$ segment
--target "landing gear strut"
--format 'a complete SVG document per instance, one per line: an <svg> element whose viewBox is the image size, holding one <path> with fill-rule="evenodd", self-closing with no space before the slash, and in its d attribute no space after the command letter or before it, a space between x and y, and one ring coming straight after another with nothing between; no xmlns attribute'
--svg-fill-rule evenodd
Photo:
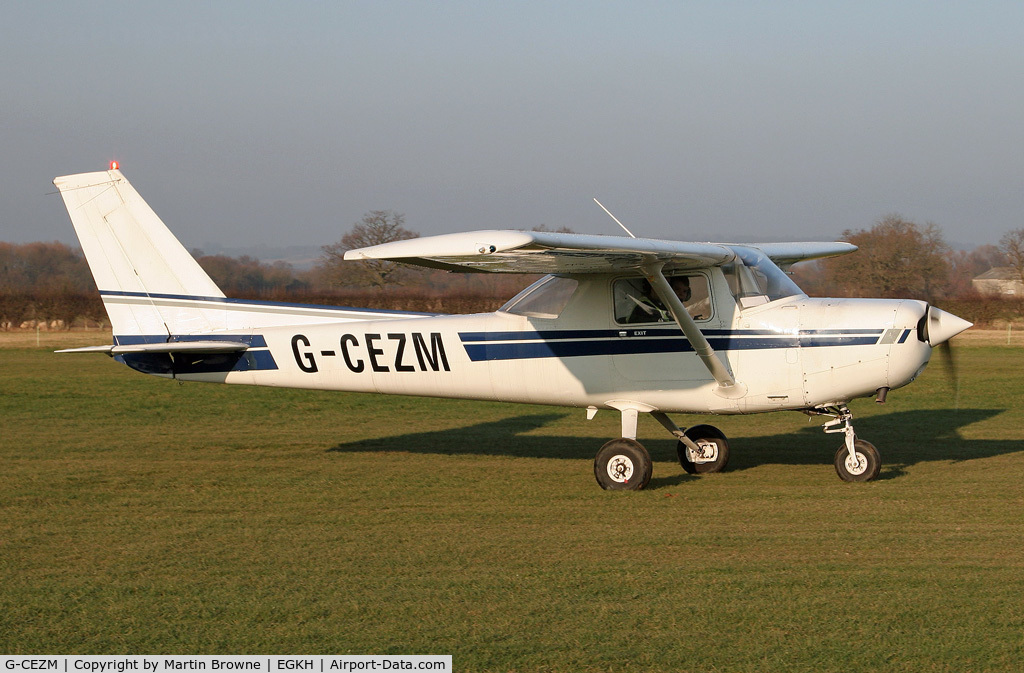
<svg viewBox="0 0 1024 673"><path fill-rule="evenodd" d="M652 416L657 420L674 436L679 440L676 449L681 466L688 474L703 474L719 472L725 469L729 456L729 445L726 436L716 427L704 424L691 427L685 430L681 429L663 412L652 412Z"/></svg>
<svg viewBox="0 0 1024 673"><path fill-rule="evenodd" d="M865 440L857 439L852 423L852 414L845 404L832 407L813 409L809 414L831 416L832 420L825 422L821 428L828 434L843 433L845 442L836 453L834 465L840 479L849 482L861 482L873 480L878 476L881 466L880 456L876 447Z"/></svg>

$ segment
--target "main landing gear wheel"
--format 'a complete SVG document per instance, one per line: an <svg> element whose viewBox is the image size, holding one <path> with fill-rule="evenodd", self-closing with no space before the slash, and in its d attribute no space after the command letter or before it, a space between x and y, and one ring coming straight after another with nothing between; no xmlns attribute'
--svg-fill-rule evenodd
<svg viewBox="0 0 1024 673"><path fill-rule="evenodd" d="M687 429L684 434L699 447L699 453L688 447L681 440L677 444L677 454L684 471L690 474L702 474L719 472L725 469L729 456L729 446L726 436L716 427L709 425L698 425Z"/></svg>
<svg viewBox="0 0 1024 673"><path fill-rule="evenodd" d="M648 452L639 442L625 437L609 441L598 451L594 464L595 479L604 490L641 490L649 483L652 473L652 462Z"/></svg>
<svg viewBox="0 0 1024 673"><path fill-rule="evenodd" d="M848 482L863 482L875 479L879 474L881 463L879 453L875 446L865 440L857 439L854 443L856 461L850 454L845 443L837 451L834 462L835 468L840 478Z"/></svg>

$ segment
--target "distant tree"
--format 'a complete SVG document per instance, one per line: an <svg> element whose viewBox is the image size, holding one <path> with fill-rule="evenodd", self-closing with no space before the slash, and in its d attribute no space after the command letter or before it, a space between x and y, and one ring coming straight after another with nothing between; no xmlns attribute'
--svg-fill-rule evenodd
<svg viewBox="0 0 1024 673"><path fill-rule="evenodd" d="M1024 283L1024 227L1007 232L1000 240L999 247L1001 251L1005 255L1008 265L1014 268L1017 276Z"/></svg>
<svg viewBox="0 0 1024 673"><path fill-rule="evenodd" d="M338 243L322 246L323 254L318 263L318 270L331 283L337 285L372 287L382 289L391 284L404 284L416 275L416 271L407 266L383 260L343 261L345 251L401 240L418 238L419 234L404 228L405 215L389 210L376 210L366 213Z"/></svg>
<svg viewBox="0 0 1024 673"><path fill-rule="evenodd" d="M838 292L829 286L825 278L825 273L822 260L815 260L795 264L788 270L793 280L802 290L810 296L835 296Z"/></svg>
<svg viewBox="0 0 1024 673"><path fill-rule="evenodd" d="M19 244L0 242L0 329L17 328L23 321L34 320L49 324L57 321L69 328L77 317L93 319L96 314L103 314L102 304L87 264L80 250L59 242L38 242Z"/></svg>
<svg viewBox="0 0 1024 673"><path fill-rule="evenodd" d="M550 228L545 224L541 224L532 228L532 231L542 232L563 233L576 233L574 230L564 225L554 229Z"/></svg>
<svg viewBox="0 0 1024 673"><path fill-rule="evenodd" d="M976 248L967 255L974 275L978 275L992 268L1008 265L1008 260L1006 255L998 246L987 244Z"/></svg>
<svg viewBox="0 0 1024 673"><path fill-rule="evenodd" d="M267 264L249 256L233 257L222 255L198 256L197 261L216 283L226 294L254 297L268 296L277 293L303 289L304 284L296 278L291 266L285 262L279 261L272 264Z"/></svg>
<svg viewBox="0 0 1024 673"><path fill-rule="evenodd" d="M35 242L24 244L0 243L0 290L10 291L19 290L33 290L91 292L96 292L90 271L80 251L60 242Z"/></svg>
<svg viewBox="0 0 1024 673"><path fill-rule="evenodd" d="M951 271L951 294L955 296L964 296L973 294L975 290L972 283L973 279L993 268L1008 266L1008 261L1005 254L996 245L982 245L970 251L955 251L950 255Z"/></svg>
<svg viewBox="0 0 1024 673"><path fill-rule="evenodd" d="M866 297L904 297L931 300L945 295L949 288L951 266L949 259L951 252L938 226L930 223L922 226L894 214L884 217L869 230L843 231L843 239L858 246L859 250L855 253L823 261L825 285L842 296Z"/></svg>
<svg viewBox="0 0 1024 673"><path fill-rule="evenodd" d="M18 291L0 290L0 329L5 331L19 326L24 320L28 319L28 315L32 302L30 294L24 291Z"/></svg>

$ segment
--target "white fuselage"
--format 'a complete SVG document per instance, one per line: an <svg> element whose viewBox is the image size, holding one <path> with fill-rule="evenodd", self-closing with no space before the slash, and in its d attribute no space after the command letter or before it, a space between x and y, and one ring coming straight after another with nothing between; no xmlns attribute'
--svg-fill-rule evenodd
<svg viewBox="0 0 1024 673"><path fill-rule="evenodd" d="M828 406L910 383L929 359L931 348L917 337L917 325L926 309L924 302L909 300L821 299L796 296L744 308L731 296L718 269L706 269L715 309L697 325L743 389L743 394L724 397L676 324L624 325L614 321L610 286L617 278L606 275L579 276L577 289L555 318L501 311L487 314L430 316L376 313L368 321L353 311L309 310L275 308L275 320L255 328L268 306L236 301L225 308L238 314L225 316L222 338L244 338L252 345L248 351L197 363L177 361L173 375L180 379L272 386L503 401L578 407L619 408L625 405L654 411L735 414ZM150 355L124 358L133 367Z"/></svg>

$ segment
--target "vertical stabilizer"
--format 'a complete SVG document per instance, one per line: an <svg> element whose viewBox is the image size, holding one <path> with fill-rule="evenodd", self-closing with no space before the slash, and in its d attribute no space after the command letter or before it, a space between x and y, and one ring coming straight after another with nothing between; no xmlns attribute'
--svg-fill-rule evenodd
<svg viewBox="0 0 1024 673"><path fill-rule="evenodd" d="M62 196L111 321L115 335L156 335L185 334L215 329L210 312L169 305L161 299L190 297L223 298L222 292L117 169L107 171L57 177L54 182Z"/></svg>

